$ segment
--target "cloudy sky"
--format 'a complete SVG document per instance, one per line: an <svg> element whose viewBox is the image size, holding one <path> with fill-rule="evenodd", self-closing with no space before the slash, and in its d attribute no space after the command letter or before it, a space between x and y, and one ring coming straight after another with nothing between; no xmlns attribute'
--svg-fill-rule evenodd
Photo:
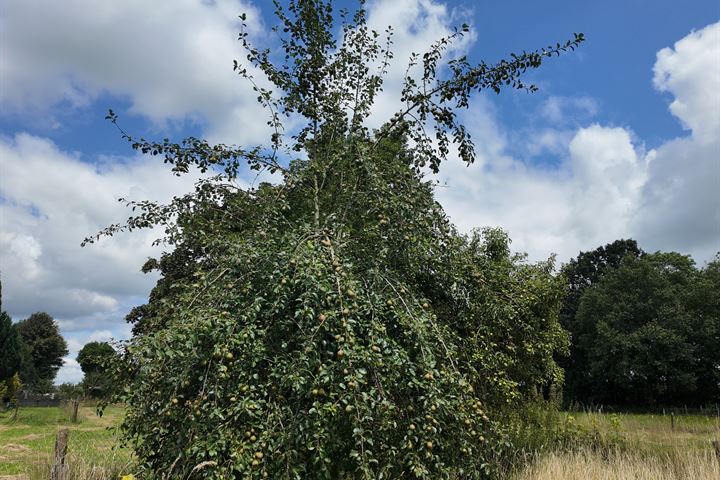
<svg viewBox="0 0 720 480"><path fill-rule="evenodd" d="M467 22L474 30L451 54L466 54L472 59L498 60L511 52L553 44L581 31L589 38L578 52L552 61L529 77L541 88L533 95L516 92L477 96L463 117L476 142L478 161L471 168L450 160L441 171L438 197L460 229L498 225L509 231L515 248L536 261L557 253L560 262L618 238L636 238L645 250L675 250L692 255L701 266L720 250L720 8L715 0L689 2L625 0L597 2L509 2L417 0L376 0L368 2L371 25L381 31L391 23L395 29L395 64L390 68L386 91L373 117L378 122L394 111L397 90L406 59L455 26ZM110 107L120 114L124 128L138 136L179 139L190 134L233 145L264 142L266 133L251 88L232 73L232 60L243 58L237 38L239 13L248 12L251 37L258 42L273 41L268 32L273 23L267 2L244 0L124 0L5 0L0 11L0 267L3 283L3 306L17 322L34 311L46 311L57 318L71 351L57 381L80 381L81 373L73 358L86 341L128 337L129 329L122 319L131 306L143 303L156 278L138 272L145 259L159 252L150 246L152 231L123 235L80 249L82 238L129 215L117 198L166 200L191 188L195 177L175 178L161 162L135 155L103 116Z"/></svg>

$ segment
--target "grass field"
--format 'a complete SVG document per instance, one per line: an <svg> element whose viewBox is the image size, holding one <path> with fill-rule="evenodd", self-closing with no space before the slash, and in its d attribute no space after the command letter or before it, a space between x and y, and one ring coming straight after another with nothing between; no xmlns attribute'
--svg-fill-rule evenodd
<svg viewBox="0 0 720 480"><path fill-rule="evenodd" d="M720 479L720 465L716 459L711 440L720 438L720 419L714 416L677 415L673 429L670 416L641 414L562 413L565 422L572 422L608 437L617 436L621 447L614 451L600 451L583 448L562 452L549 452L535 459L529 467L517 473L514 480L568 480L585 479L622 480L626 479L647 480L687 479L692 480ZM20 409L17 420L12 420L9 412L0 413L0 476L24 474L31 479L48 479L56 432L65 426L70 429L68 461L71 480L117 480L121 474L132 473L131 456L128 450L117 447L117 439L113 430L108 428L118 424L123 414L122 407L109 407L101 418L97 416L93 406L82 406L78 423L70 423L69 409L44 407Z"/></svg>
<svg viewBox="0 0 720 480"><path fill-rule="evenodd" d="M634 414L566 413L565 418L589 429L620 440L616 449L601 451L585 448L562 452L550 452L538 458L516 476L515 480L626 480L701 480L720 479L720 462L711 442L720 438L720 420L715 416L689 415L679 415L675 417L674 427L670 415Z"/></svg>
<svg viewBox="0 0 720 480"><path fill-rule="evenodd" d="M0 476L24 474L31 479L48 479L57 431L65 427L70 429L67 460L70 479L117 479L120 474L126 473L131 460L130 452L117 446L117 439L113 430L109 428L118 424L123 412L122 407L108 407L102 417L96 415L94 407L87 405L80 408L77 423L70 423L70 408L54 407L35 407L21 408L15 420L9 412L0 412Z"/></svg>
<svg viewBox="0 0 720 480"><path fill-rule="evenodd" d="M546 454L517 475L513 480L711 480L720 479L720 467L714 453L708 450L679 450L668 455L660 455L648 456L634 451L600 452L585 449L572 452Z"/></svg>
<svg viewBox="0 0 720 480"><path fill-rule="evenodd" d="M679 415L675 416L674 426L670 415L654 414L611 414L589 413L574 413L568 415L573 415L578 423L606 432L610 432L615 430L620 432L631 450L648 455L665 455L674 453L680 450L702 451L712 449L711 441L720 438L720 419L716 416L694 415Z"/></svg>

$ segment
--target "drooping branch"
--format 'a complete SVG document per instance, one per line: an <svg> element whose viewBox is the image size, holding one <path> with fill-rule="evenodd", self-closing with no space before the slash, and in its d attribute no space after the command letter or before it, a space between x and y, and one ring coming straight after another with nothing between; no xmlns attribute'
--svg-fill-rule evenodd
<svg viewBox="0 0 720 480"><path fill-rule="evenodd" d="M122 138L128 141L133 149L141 153L155 156L164 155L164 163L173 165L172 171L177 175L188 173L192 166L196 167L203 173L215 168L220 168L228 179L233 180L238 177L242 165L247 164L253 170L260 170L266 167L271 173L282 172L287 172L286 168L279 163L274 153L267 155L263 147L257 146L249 149L221 144L212 145L207 140L189 136L180 143L175 143L166 138L159 142L145 140L144 138L136 139L124 131L118 124L118 116L110 109L106 118L111 121L121 133Z"/></svg>
<svg viewBox="0 0 720 480"><path fill-rule="evenodd" d="M134 211L139 210L139 214L130 216L125 222L112 224L93 235L85 238L80 246L96 243L101 237L110 236L123 232L130 232L134 230L153 228L159 226L164 227L165 237L157 239L152 244L169 243L173 244L175 239L180 233L179 228L175 220L183 214L197 211L199 207L206 208L213 206L220 208L229 194L243 193L250 194L231 184L222 183L223 176L214 176L197 182L194 192L174 197L169 203L165 204L146 200L142 201L135 201L122 198L117 200Z"/></svg>

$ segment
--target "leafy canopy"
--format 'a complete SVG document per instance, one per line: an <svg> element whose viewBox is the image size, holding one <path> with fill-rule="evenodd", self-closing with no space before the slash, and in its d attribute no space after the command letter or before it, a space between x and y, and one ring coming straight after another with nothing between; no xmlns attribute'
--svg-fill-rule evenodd
<svg viewBox="0 0 720 480"><path fill-rule="evenodd" d="M68 354L67 344L60 332L57 322L48 314L44 312L37 312L32 314L26 319L19 322L15 325L29 356L29 360L21 370L20 375L24 383L39 391L48 391L58 371L63 364L63 357Z"/></svg>
<svg viewBox="0 0 720 480"><path fill-rule="evenodd" d="M112 389L112 379L109 370L114 362L117 354L114 348L108 342L89 342L83 346L76 358L82 369L84 376L82 383L82 388L87 395L95 397L105 397Z"/></svg>
<svg viewBox="0 0 720 480"><path fill-rule="evenodd" d="M559 318L562 325L571 335L569 356L560 358L560 365L565 369L565 381L564 392L567 400L585 402L590 401L590 392L597 387L589 374L588 359L588 352L585 346L587 342L582 338L592 337L594 330L594 319L590 317L589 322L580 322L576 317L581 300L587 289L598 283L604 274L620 267L624 257L640 257L644 253L638 246L636 241L631 239L621 239L588 252L580 252L577 258L570 260L561 270L567 281L568 289L564 299Z"/></svg>
<svg viewBox="0 0 720 480"><path fill-rule="evenodd" d="M116 353L112 346L106 342L100 342L94 341L86 344L83 347L78 353L76 361L79 363L84 374L95 373L99 373L104 371L107 364L111 362Z"/></svg>
<svg viewBox="0 0 720 480"><path fill-rule="evenodd" d="M437 171L454 143L462 160L473 163L473 144L455 111L467 106L472 92L505 87L535 90L520 79L525 70L538 67L544 59L576 47L584 39L580 33L569 42L490 64L472 65L463 57L444 63L443 52L469 29L465 26L435 43L425 55L413 55L400 97L406 106L375 132L365 126L391 57L392 28L383 36L367 27L364 10L333 12L332 1L275 2L282 52L278 63L268 50L257 49L244 31L239 36L248 53L248 63L236 61L235 70L252 84L269 113L273 133L268 145L249 148L210 144L200 139L153 142L124 135L138 151L162 156L178 175L193 167L220 173L169 204L127 202L141 212L124 224L112 225L98 235L161 225L173 250L143 267L163 273L147 304L131 311L135 334L115 368L117 396L129 406L123 428L148 476L208 478L485 478L493 473L511 438L507 419L541 388L562 378L552 355L568 341L556 318L562 296L562 282L552 276L552 261L531 266L510 252L508 236L496 229L460 236L436 201L425 171ZM246 161L252 169L282 174L280 182L243 190L234 182ZM302 117L304 125L289 133L282 128L286 116ZM273 85L272 90L255 77L258 71Z"/></svg>
<svg viewBox="0 0 720 480"><path fill-rule="evenodd" d="M571 392L574 400L609 404L637 406L701 404L718 401L720 391L720 317L716 308L720 286L717 259L698 271L691 258L674 252L659 253L639 255L631 254L624 257L615 266L607 268L597 281L584 289L570 327L576 364L567 372L574 385L584 386ZM581 371L582 379L574 377Z"/></svg>
<svg viewBox="0 0 720 480"><path fill-rule="evenodd" d="M22 387L20 376L20 372L33 371L31 364L28 350L10 316L7 312L2 310L2 285L0 281L0 405L7 400L15 401L17 395Z"/></svg>
<svg viewBox="0 0 720 480"><path fill-rule="evenodd" d="M18 333L12 322L11 318L6 312L1 310L2 306L1 299L1 285L0 288L0 383L10 378L19 371L21 362L22 346L20 338Z"/></svg>

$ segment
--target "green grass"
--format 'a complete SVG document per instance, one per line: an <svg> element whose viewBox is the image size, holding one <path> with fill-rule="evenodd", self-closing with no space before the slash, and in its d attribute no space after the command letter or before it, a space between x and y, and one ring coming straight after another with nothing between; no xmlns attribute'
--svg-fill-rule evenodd
<svg viewBox="0 0 720 480"><path fill-rule="evenodd" d="M715 416L693 415L676 415L674 429L670 415L654 414L632 414L618 413L616 414L584 412L568 414L575 417L578 424L593 428L605 433L617 432L627 441L629 448L640 454L655 455L665 455L682 450L710 450L712 440L720 438L720 418Z"/></svg>
<svg viewBox="0 0 720 480"><path fill-rule="evenodd" d="M98 417L92 404L80 407L78 423L70 423L70 412L68 408L46 407L24 408L20 410L16 420L12 420L11 412L0 412L0 475L26 474L32 479L48 479L57 431L66 427L70 430L68 457L70 468L70 479L117 480L121 474L132 473L132 456L127 449L119 448L117 435L113 428L120 423L123 413L122 406L109 406L102 417ZM646 414L614 414L590 412L573 413L559 413L566 423L571 416L571 421L589 431L598 432L607 437L617 436L623 440L627 455L646 465L665 464L674 458L685 461L693 455L701 457L711 454L711 440L720 438L720 419L714 416L690 415L676 415L673 430L670 415Z"/></svg>
<svg viewBox="0 0 720 480"><path fill-rule="evenodd" d="M32 479L48 478L53 455L56 435L61 428L70 429L67 462L69 466L69 478L74 479L116 479L121 473L128 473L132 461L130 451L119 447L116 433L113 427L119 424L123 414L123 408L118 406L108 407L102 417L96 415L94 406L87 405L80 408L77 423L70 423L70 408L58 407L29 407L20 409L16 419L12 418L12 412L0 412L0 475L25 474Z"/></svg>

